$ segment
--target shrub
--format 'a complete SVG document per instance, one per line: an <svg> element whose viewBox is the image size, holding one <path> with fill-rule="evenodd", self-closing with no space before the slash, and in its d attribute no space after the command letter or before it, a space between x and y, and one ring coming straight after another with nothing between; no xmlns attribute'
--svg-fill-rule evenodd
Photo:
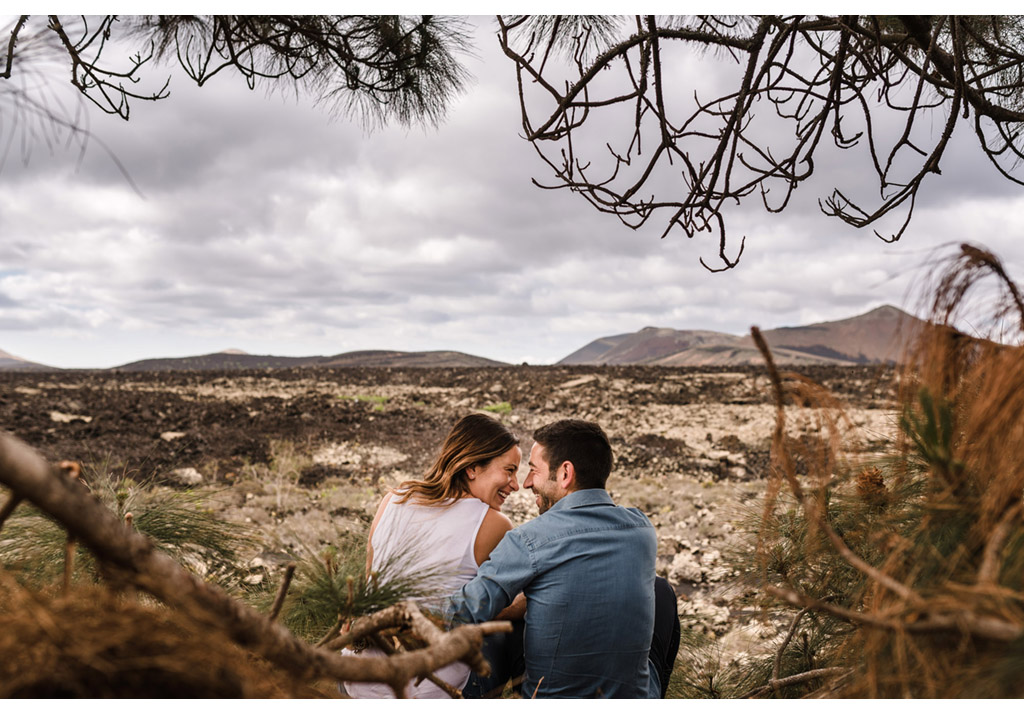
<svg viewBox="0 0 1024 714"><path fill-rule="evenodd" d="M900 420L885 459L865 464L844 456L843 410L824 390L795 375L779 375L764 348L776 393L778 411L771 470L753 557L765 589L762 604L770 617L789 621L770 655L749 661L740 671L716 670L696 692L741 695L913 697L1021 697L1024 691L1024 607L1024 527L1022 521L1024 486L1024 349L1019 342L1024 325L1024 301L996 257L966 244L937 280L931 305L932 323L918 334L899 379ZM1018 340L1013 346L959 331L971 296L985 294L989 313L968 323L1003 328L1010 317ZM816 440L798 442L785 436L786 399L818 407L820 432ZM996 288L983 293L986 278L995 278Z"/></svg>
<svg viewBox="0 0 1024 714"><path fill-rule="evenodd" d="M111 467L110 463L84 464L82 474L93 494L123 520L131 513L133 527L150 538L158 548L201 577L229 588L236 586L243 576L238 568L239 552L252 546L256 540L249 529L220 519L206 507L206 497L192 491L179 491L153 486L149 480L136 481L131 474ZM14 572L22 582L41 585L53 582L64 573L67 536L64 528L28 504L23 503L5 524L0 539L0 567ZM74 570L75 576L95 581L97 576L93 557L84 547L75 548Z"/></svg>

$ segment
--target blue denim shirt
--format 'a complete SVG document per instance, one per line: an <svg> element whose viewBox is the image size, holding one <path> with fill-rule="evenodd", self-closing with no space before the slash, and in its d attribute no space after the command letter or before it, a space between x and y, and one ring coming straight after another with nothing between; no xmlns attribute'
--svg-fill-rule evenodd
<svg viewBox="0 0 1024 714"><path fill-rule="evenodd" d="M660 695L657 675L648 669L648 655L653 631L656 536L652 525L639 510L616 506L605 489L587 489L569 493L539 517L507 533L474 578L453 597L451 606L454 622L483 622L494 618L521 590L527 596L523 696L554 697L610 697L643 698Z"/></svg>

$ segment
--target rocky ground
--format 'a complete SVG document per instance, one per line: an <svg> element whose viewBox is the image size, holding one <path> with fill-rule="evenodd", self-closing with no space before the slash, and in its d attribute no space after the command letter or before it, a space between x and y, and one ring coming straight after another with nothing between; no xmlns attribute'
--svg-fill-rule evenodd
<svg viewBox="0 0 1024 714"><path fill-rule="evenodd" d="M524 366L499 368L363 369L284 369L263 371L130 373L102 372L0 373L0 425L54 459L70 459L164 487L204 490L224 518L251 525L265 538L262 552L251 554L257 563L337 542L343 532L365 530L381 494L391 486L425 471L450 425L463 414L483 409L510 424L528 449L531 431L544 423L570 416L598 421L611 437L617 462L608 486L617 502L643 509L658 530L660 571L675 586L687 624L725 638L741 651L761 634L742 606L743 580L722 554L740 544L744 512L753 512L765 486L775 411L767 378L761 369ZM876 368L805 367L799 373L826 386L845 406L854 450L867 458L892 431L892 373ZM507 501L505 511L517 523L537 515L532 495L522 490ZM818 429L810 406L791 405L789 427L796 435Z"/></svg>

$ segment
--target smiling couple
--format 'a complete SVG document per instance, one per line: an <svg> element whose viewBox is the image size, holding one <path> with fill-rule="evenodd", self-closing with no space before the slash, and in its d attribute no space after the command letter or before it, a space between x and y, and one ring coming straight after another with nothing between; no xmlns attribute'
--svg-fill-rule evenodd
<svg viewBox="0 0 1024 714"><path fill-rule="evenodd" d="M459 661L433 673L469 697L499 693L509 679L520 683L524 697L662 697L680 640L675 595L665 579L655 578L656 537L652 525L638 509L617 507L604 487L612 467L612 450L607 436L597 424L576 419L556 421L534 431L528 474L521 487L532 490L541 515L515 528L501 510L506 497L520 488L517 477L522 455L516 435L488 415L472 414L458 421L446 438L436 461L424 479L407 481L384 497L369 531L367 570L379 572L414 545L423 545L415 560L415 568L444 574L438 590L450 594L445 607L454 624L509 618L516 625L512 634L491 636L483 648L493 675L481 679ZM348 693L355 697L384 697L393 695L386 685L348 683ZM442 688L426 680L407 689L408 697L448 697Z"/></svg>

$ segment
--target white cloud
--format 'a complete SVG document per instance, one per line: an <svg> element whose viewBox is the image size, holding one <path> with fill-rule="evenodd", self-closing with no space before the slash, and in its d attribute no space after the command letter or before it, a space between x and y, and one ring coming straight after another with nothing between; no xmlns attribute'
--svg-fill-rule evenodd
<svg viewBox="0 0 1024 714"><path fill-rule="evenodd" d="M137 106L128 124L94 116L93 127L120 158L145 197L136 194L106 154L93 145L79 168L73 155L36 153L27 168L8 163L0 178L0 348L56 366L107 366L149 356L198 353L236 347L255 353L331 354L351 349L456 349L514 362L554 362L592 339L652 325L745 333L753 323L766 328L848 316L887 302L905 304L914 269L939 245L966 240L985 244L1006 259L1012 274L1024 274L1024 197L989 167L965 134L952 143L941 176L930 178L907 235L894 247L821 215L816 201L835 184L852 182L868 191L872 178L853 152L831 151L783 214L767 214L754 197L728 214L731 256L747 235L747 249L737 269L713 276L698 265L698 256L716 264L717 236L671 233L662 240L659 219L634 232L570 193L537 189L529 179L548 180L546 168L523 139L513 71L486 27L479 32L479 60L469 60L479 82L454 106L449 120L436 130L390 128L367 134L308 105L248 91L227 75L199 90L176 75L170 100ZM718 76L705 65L685 60L686 91L710 87Z"/></svg>

